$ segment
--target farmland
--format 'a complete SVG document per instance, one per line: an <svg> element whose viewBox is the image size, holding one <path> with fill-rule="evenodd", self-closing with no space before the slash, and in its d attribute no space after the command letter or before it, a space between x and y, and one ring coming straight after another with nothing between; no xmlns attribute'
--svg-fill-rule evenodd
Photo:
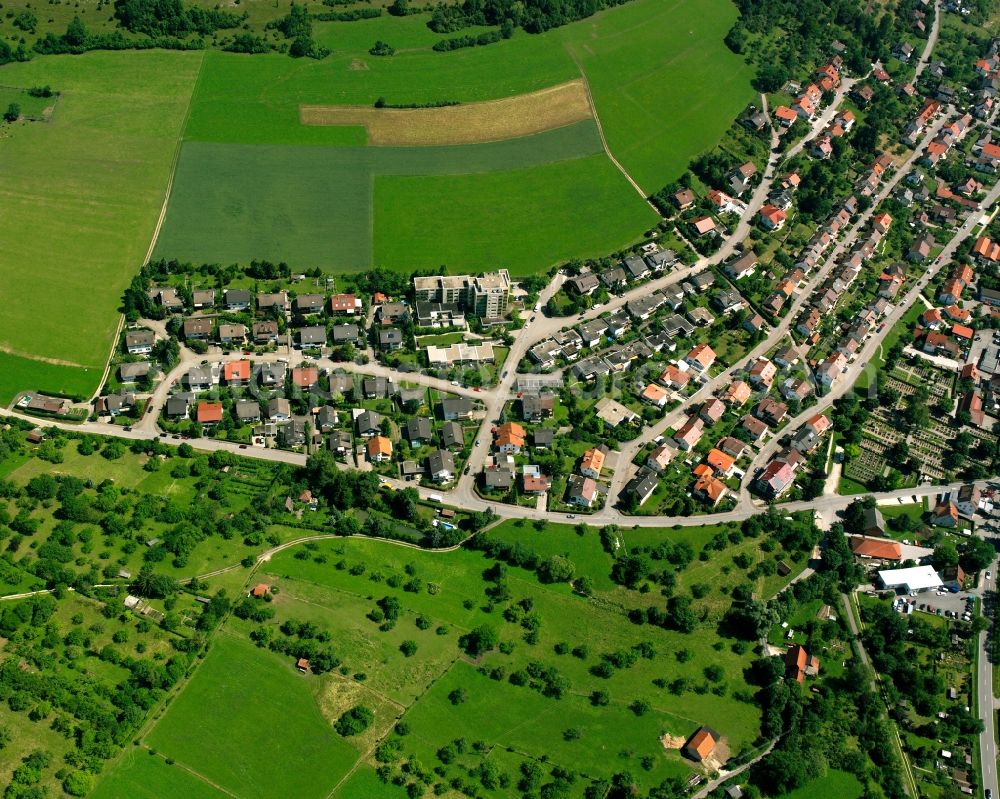
<svg viewBox="0 0 1000 799"><path fill-rule="evenodd" d="M61 93L50 120L17 125L0 148L0 170L5 175L0 192L0 241L4 241L0 280L3 284L5 309L0 325L0 350L8 354L49 359L40 365L22 360L7 361L10 368L0 369L0 399L7 400L14 390L28 388L62 389L88 394L96 388L117 322L115 312L122 291L146 253L169 178L172 160L201 55L153 51L133 54L95 53L75 58L48 58L4 66L0 75L0 84L25 88L48 84Z"/></svg>
<svg viewBox="0 0 1000 799"><path fill-rule="evenodd" d="M376 263L408 269L450 263L467 267L474 256L483 269L504 262L515 273L531 273L543 257L546 266L585 247L595 255L624 243L616 239L624 224L640 230L654 215L602 155L594 123L586 121L529 137L475 145L409 148L385 147L357 149L186 142L182 149L175 185L156 253L165 257L222 262L264 257L303 265L354 270ZM589 197L590 225L577 232L571 223L584 215L574 198L581 193ZM539 214L551 217L551 226L537 226ZM376 249L372 256L372 226Z"/></svg>
<svg viewBox="0 0 1000 799"><path fill-rule="evenodd" d="M482 271L498 264L507 265L513 275L524 275L575 257L595 257L628 244L656 221L656 214L631 191L624 178L604 156L597 156L532 168L478 175L415 177L378 177L375 182L375 263L380 264L403 264L422 268L448 264ZM625 230L635 231L630 238L619 238Z"/></svg>
<svg viewBox="0 0 1000 799"><path fill-rule="evenodd" d="M713 145L749 98L749 71L721 43L736 10L719 0L719 14L704 14L704 5L684 0L665 5L648 0L637 1L538 36L517 36L490 46L445 53L432 52L419 14L397 21L382 18L326 27L337 53L323 62L304 63L273 55L251 57L209 52L193 98L186 141L157 254L169 258L223 262L263 257L340 271L356 271L373 265L403 269L449 266L480 270L501 263L515 274L532 274L569 258L599 256L633 243L656 217L601 152L599 141L555 151L540 144L562 139L560 126L589 114L576 90L545 113L523 114L516 110L585 74L611 148L649 194L679 174L693 155ZM380 97L390 104L465 103L470 105L412 110L372 108ZM376 38L392 42L400 51L391 58L371 58L366 50ZM500 152L495 146L467 143L511 137L503 164L485 153ZM500 118L482 116L505 104L514 109ZM466 142L464 147L427 147L446 142ZM635 58L636 47L656 57ZM204 142L229 146L205 151ZM250 144L269 148L249 150L234 146ZM377 146L415 143L421 147Z"/></svg>

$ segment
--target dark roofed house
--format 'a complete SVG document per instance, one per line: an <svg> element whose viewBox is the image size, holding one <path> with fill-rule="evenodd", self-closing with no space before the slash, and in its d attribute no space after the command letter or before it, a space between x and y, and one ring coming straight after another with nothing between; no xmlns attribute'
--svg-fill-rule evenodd
<svg viewBox="0 0 1000 799"><path fill-rule="evenodd" d="M594 273L587 273L571 278L565 282L573 291L580 295L588 295L598 288L599 284L599 278Z"/></svg>
<svg viewBox="0 0 1000 799"><path fill-rule="evenodd" d="M465 398L455 398L441 401L440 406L443 419L447 421L462 420L470 418L472 411L472 405L471 401Z"/></svg>
<svg viewBox="0 0 1000 799"><path fill-rule="evenodd" d="M254 344L267 344L276 341L278 334L278 324L274 321L269 320L254 323L252 329Z"/></svg>
<svg viewBox="0 0 1000 799"><path fill-rule="evenodd" d="M441 432L442 445L446 448L451 449L456 448L460 449L464 447L465 442L463 428L457 422L447 421L442 424L440 434Z"/></svg>
<svg viewBox="0 0 1000 799"><path fill-rule="evenodd" d="M384 351L395 351L400 350L403 346L403 335L400 329L395 327L390 327L379 330L379 340L380 348Z"/></svg>
<svg viewBox="0 0 1000 799"><path fill-rule="evenodd" d="M432 453L427 460L428 473L432 481L439 483L449 482L454 478L456 470L454 458L451 452L445 449L439 449Z"/></svg>
<svg viewBox="0 0 1000 799"><path fill-rule="evenodd" d="M327 342L327 330L325 326L311 326L299 329L298 336L300 346L305 347L319 347L324 346Z"/></svg>
<svg viewBox="0 0 1000 799"><path fill-rule="evenodd" d="M429 419L422 417L413 417L408 419L405 425L405 434L407 439L414 448L430 442L433 436L433 429Z"/></svg>
<svg viewBox="0 0 1000 799"><path fill-rule="evenodd" d="M185 340L205 340L211 337L213 329L213 322L211 319L199 318L191 318L184 321L183 326L183 333Z"/></svg>
<svg viewBox="0 0 1000 799"><path fill-rule="evenodd" d="M335 344L356 343L360 337L360 332L357 324L338 324L333 326L333 340Z"/></svg>
<svg viewBox="0 0 1000 799"><path fill-rule="evenodd" d="M227 310L232 311L242 311L248 309L252 300L252 295L250 291L242 289L229 289L224 292L223 299L224 304Z"/></svg>
<svg viewBox="0 0 1000 799"><path fill-rule="evenodd" d="M380 376L365 378L362 382L362 392L365 398L370 399L383 399L388 397L390 393L390 384L387 378Z"/></svg>
<svg viewBox="0 0 1000 799"><path fill-rule="evenodd" d="M321 313L325 302L325 297L321 294L303 294L297 296L294 301L294 307L296 312L304 315Z"/></svg>
<svg viewBox="0 0 1000 799"><path fill-rule="evenodd" d="M554 442L555 432L553 428L539 427L534 429L532 436L533 444L536 449L551 449Z"/></svg>
<svg viewBox="0 0 1000 799"><path fill-rule="evenodd" d="M552 393L539 394L531 393L529 394L524 394L521 399L521 405L522 419L531 422L538 422L544 419L551 417L554 411L555 397Z"/></svg>

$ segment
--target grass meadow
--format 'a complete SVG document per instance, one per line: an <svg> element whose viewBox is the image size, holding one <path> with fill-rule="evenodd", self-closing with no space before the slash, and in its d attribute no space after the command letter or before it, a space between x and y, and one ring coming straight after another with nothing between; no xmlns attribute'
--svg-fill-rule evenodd
<svg viewBox="0 0 1000 799"><path fill-rule="evenodd" d="M784 794L779 799L856 799L862 795L862 786L855 776L847 772L831 769L825 776L806 785L790 793Z"/></svg>
<svg viewBox="0 0 1000 799"><path fill-rule="evenodd" d="M126 752L123 758L110 769L90 795L91 799L162 799L166 797L184 797L188 799L224 799L227 795L194 776L180 765L167 763L163 757L143 749L133 749Z"/></svg>
<svg viewBox="0 0 1000 799"><path fill-rule="evenodd" d="M150 734L146 744L239 796L274 796L325 797L358 756L358 752L335 733L318 708L308 679L296 672L293 665L274 654L256 649L249 641L221 632L202 665Z"/></svg>
<svg viewBox="0 0 1000 799"><path fill-rule="evenodd" d="M121 293L142 261L151 239L169 177L171 164L202 54L149 51L137 53L91 53L81 56L45 57L0 68L0 85L25 88L47 84L61 93L50 120L14 126L0 149L0 207L0 241L4 242L0 279L4 289L4 312L0 320L0 351L52 359L57 365L81 367L75 372L13 362L14 374L2 377L0 397L20 388L94 390L110 348Z"/></svg>
<svg viewBox="0 0 1000 799"><path fill-rule="evenodd" d="M89 397L96 387L103 370L100 366L85 367L67 366L54 364L0 351L0 404L7 405L21 390L55 392L68 395ZM0 321L0 329L5 324ZM0 265L0 274L4 270ZM0 220L0 228L4 224Z"/></svg>

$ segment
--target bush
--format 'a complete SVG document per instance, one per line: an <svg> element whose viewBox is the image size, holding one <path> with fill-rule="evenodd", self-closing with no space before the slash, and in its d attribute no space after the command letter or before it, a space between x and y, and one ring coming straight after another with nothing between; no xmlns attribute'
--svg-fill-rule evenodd
<svg viewBox="0 0 1000 799"><path fill-rule="evenodd" d="M354 707L342 714L335 724L335 728L338 733L345 737L357 735L368 729L374 721L374 713L368 708L362 705L359 705Z"/></svg>

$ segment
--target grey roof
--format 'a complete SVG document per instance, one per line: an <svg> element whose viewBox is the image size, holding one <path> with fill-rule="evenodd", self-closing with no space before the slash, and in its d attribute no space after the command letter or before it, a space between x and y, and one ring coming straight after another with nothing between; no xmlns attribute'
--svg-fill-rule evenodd
<svg viewBox="0 0 1000 799"><path fill-rule="evenodd" d="M624 267L633 280L643 276L650 270L645 260L640 256L634 255L627 258L624 262Z"/></svg>
<svg viewBox="0 0 1000 799"><path fill-rule="evenodd" d="M340 324L333 327L333 339L335 343L346 342L353 342L358 340L360 333L357 324Z"/></svg>
<svg viewBox="0 0 1000 799"><path fill-rule="evenodd" d="M373 411L365 411L356 418L356 426L359 431L379 430L382 420L381 415Z"/></svg>
<svg viewBox="0 0 1000 799"><path fill-rule="evenodd" d="M645 256L646 262L653 268L670 266L678 260L676 253L672 250L668 249L655 252Z"/></svg>
<svg viewBox="0 0 1000 799"><path fill-rule="evenodd" d="M296 297L295 302L295 306L298 311L307 310L311 311L319 309L321 310L325 301L324 295L320 294L303 294Z"/></svg>
<svg viewBox="0 0 1000 799"><path fill-rule="evenodd" d="M462 426L456 422L449 421L443 423L441 429L441 437L443 446L448 447L464 447L464 432Z"/></svg>
<svg viewBox="0 0 1000 799"><path fill-rule="evenodd" d="M412 417L405 423L405 432L407 440L411 441L427 441L431 439L433 435L433 430L430 420L424 417Z"/></svg>
<svg viewBox="0 0 1000 799"><path fill-rule="evenodd" d="M410 401L414 401L422 404L425 401L426 397L425 389L419 388L398 388L397 395L400 405Z"/></svg>
<svg viewBox="0 0 1000 799"><path fill-rule="evenodd" d="M387 397L389 392L389 382L386 377L379 376L366 378L362 382L362 391L365 397L383 398Z"/></svg>
<svg viewBox="0 0 1000 799"><path fill-rule="evenodd" d="M126 345L130 347L137 346L153 346L155 339L154 331L144 328L135 330L128 331L125 337Z"/></svg>
<svg viewBox="0 0 1000 799"><path fill-rule="evenodd" d="M301 344L325 344L327 341L327 329L323 326L312 326L301 328L298 332L299 339Z"/></svg>
<svg viewBox="0 0 1000 799"><path fill-rule="evenodd" d="M882 515L878 508L866 508L863 517L864 530L866 531L875 528L885 531L885 523Z"/></svg>
<svg viewBox="0 0 1000 799"><path fill-rule="evenodd" d="M471 413L472 407L471 401L463 397L446 399L441 402L442 412L446 414L466 414Z"/></svg>
<svg viewBox="0 0 1000 799"><path fill-rule="evenodd" d="M145 376L150 373L151 365L149 361L140 361L132 363L121 363L119 371L121 379L126 380Z"/></svg>
<svg viewBox="0 0 1000 799"><path fill-rule="evenodd" d="M252 298L251 292L243 289L229 289L224 292L224 303L227 305L249 305Z"/></svg>
<svg viewBox="0 0 1000 799"><path fill-rule="evenodd" d="M428 471L433 475L438 473L444 471L454 474L455 470L455 463L453 455L450 451L443 449L439 449L432 453L427 459L428 467Z"/></svg>
<svg viewBox="0 0 1000 799"><path fill-rule="evenodd" d="M238 400L235 405L235 413L237 418L243 420L259 419L260 415L260 407L258 401L248 400Z"/></svg>
<svg viewBox="0 0 1000 799"><path fill-rule="evenodd" d="M654 471L647 469L642 469L626 484L626 491L635 494L640 497L645 496L652 492L658 486L658 477Z"/></svg>
<svg viewBox="0 0 1000 799"><path fill-rule="evenodd" d="M488 488L509 488L513 483L514 473L507 469L489 469L483 472L484 485Z"/></svg>
<svg viewBox="0 0 1000 799"><path fill-rule="evenodd" d="M187 415L189 404L186 398L176 396L168 398L166 405L166 415L173 417Z"/></svg>
<svg viewBox="0 0 1000 799"><path fill-rule="evenodd" d="M540 446L551 447L554 441L555 430L553 428L543 427L536 427L532 434L533 442L536 447Z"/></svg>
<svg viewBox="0 0 1000 799"><path fill-rule="evenodd" d="M379 330L379 342L382 347L393 344L402 344L403 340L402 332L396 327Z"/></svg>
<svg viewBox="0 0 1000 799"><path fill-rule="evenodd" d="M604 320L596 319L579 324L577 328L583 339L588 342L603 335L607 328L607 324Z"/></svg>
<svg viewBox="0 0 1000 799"><path fill-rule="evenodd" d="M288 399L280 397L275 397L268 402L267 409L269 418L280 414L281 415L290 416L291 412L290 403Z"/></svg>

